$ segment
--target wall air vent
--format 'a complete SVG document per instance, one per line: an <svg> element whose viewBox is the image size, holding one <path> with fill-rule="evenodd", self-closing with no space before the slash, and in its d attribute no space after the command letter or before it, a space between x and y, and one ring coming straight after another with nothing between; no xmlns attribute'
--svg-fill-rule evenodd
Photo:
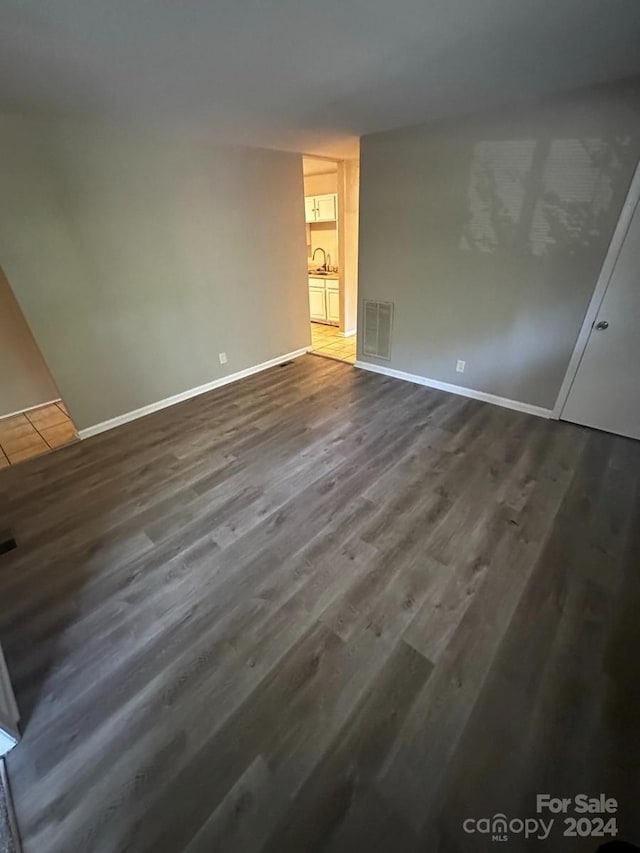
<svg viewBox="0 0 640 853"><path fill-rule="evenodd" d="M362 355L381 359L390 360L391 354L391 344L393 313L393 303L367 299L363 301L363 324L364 330Z"/></svg>

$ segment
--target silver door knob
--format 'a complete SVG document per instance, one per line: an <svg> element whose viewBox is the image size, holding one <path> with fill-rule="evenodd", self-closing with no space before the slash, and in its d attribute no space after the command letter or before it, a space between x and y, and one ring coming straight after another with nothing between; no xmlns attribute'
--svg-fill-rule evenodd
<svg viewBox="0 0 640 853"><path fill-rule="evenodd" d="M604 320L603 320L596 323L595 328L598 330L606 330L609 326L609 325L608 321Z"/></svg>

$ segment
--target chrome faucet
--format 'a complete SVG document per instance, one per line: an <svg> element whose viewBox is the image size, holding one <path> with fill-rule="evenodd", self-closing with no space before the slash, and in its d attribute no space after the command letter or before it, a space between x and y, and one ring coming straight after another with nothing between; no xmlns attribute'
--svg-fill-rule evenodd
<svg viewBox="0 0 640 853"><path fill-rule="evenodd" d="M317 247L314 251L312 255L312 260L315 260L315 255L317 251L322 251L323 253L324 261L323 268L326 272L327 268L327 256L325 250L321 247Z"/></svg>

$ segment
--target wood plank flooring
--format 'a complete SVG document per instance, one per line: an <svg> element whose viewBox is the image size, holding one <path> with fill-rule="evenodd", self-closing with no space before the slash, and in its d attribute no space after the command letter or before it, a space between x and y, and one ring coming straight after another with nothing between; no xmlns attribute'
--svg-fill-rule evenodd
<svg viewBox="0 0 640 853"><path fill-rule="evenodd" d="M0 635L23 714L24 740L9 756L8 769L25 853L260 851L468 851L496 849L490 837L464 834L462 821L500 813L523 818L534 815L536 792L565 796L604 793L619 800L619 837L640 844L639 760L640 443L561 423L551 422L307 356L0 473L1 528L13 528L19 548L0 557ZM598 839L563 838L559 827L546 843L510 838L509 850L595 851Z"/></svg>

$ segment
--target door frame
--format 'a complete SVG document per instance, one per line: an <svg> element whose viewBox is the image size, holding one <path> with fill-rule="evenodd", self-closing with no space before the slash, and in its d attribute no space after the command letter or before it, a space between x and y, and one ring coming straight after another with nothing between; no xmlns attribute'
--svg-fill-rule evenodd
<svg viewBox="0 0 640 853"><path fill-rule="evenodd" d="M617 224L608 249L580 331L551 415L552 419L561 419L567 400L587 346L591 332L599 311L634 214L640 200L640 160L637 165Z"/></svg>

